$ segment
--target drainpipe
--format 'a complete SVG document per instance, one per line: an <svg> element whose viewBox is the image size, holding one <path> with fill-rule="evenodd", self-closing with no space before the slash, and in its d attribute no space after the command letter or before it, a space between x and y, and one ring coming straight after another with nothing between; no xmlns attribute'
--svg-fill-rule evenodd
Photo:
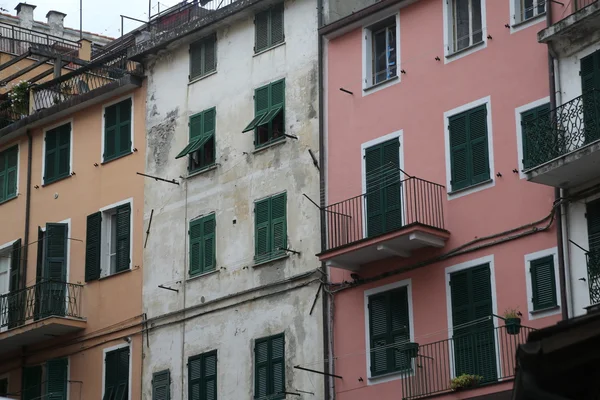
<svg viewBox="0 0 600 400"><path fill-rule="evenodd" d="M27 128L26 133L28 140L27 172L26 193L25 225L24 234L24 242L22 246L21 256L22 260L22 279L23 283L22 287L25 288L27 284L27 262L28 258L27 256L29 247L30 219L30 210L31 190L30 192L32 173L31 169L32 161L32 143L33 139L30 131Z"/></svg>

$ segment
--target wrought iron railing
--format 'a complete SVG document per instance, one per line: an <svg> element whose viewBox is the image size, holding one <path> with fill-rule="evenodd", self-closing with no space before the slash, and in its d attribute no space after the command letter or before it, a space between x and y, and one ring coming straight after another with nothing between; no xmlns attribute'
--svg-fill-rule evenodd
<svg viewBox="0 0 600 400"><path fill-rule="evenodd" d="M575 2L575 9L578 10L579 10L592 4L598 1L599 0L574 0Z"/></svg>
<svg viewBox="0 0 600 400"><path fill-rule="evenodd" d="M52 316L56 316L82 318L81 311L81 298L83 286L79 284L75 284L49 280L45 280L35 285L0 296L0 328L5 327L12 328L23 324L28 321L41 319Z"/></svg>
<svg viewBox="0 0 600 400"><path fill-rule="evenodd" d="M81 44L77 42L33 30L11 25L4 23L0 23L0 51L19 55L24 53L31 47L35 47L53 51L55 53L77 55Z"/></svg>
<svg viewBox="0 0 600 400"><path fill-rule="evenodd" d="M558 157L565 155L600 139L600 91L594 89L548 112L541 114L535 119L523 123L523 131L525 143L524 166L526 170L537 167Z"/></svg>
<svg viewBox="0 0 600 400"><path fill-rule="evenodd" d="M590 305L600 304L600 251L596 250L592 250L586 253L587 262L588 280L588 284L590 299Z"/></svg>
<svg viewBox="0 0 600 400"><path fill-rule="evenodd" d="M446 194L444 186L415 177L410 177L403 180L397 175L379 179L376 184L367 189L367 193L330 205L322 209L322 217L326 224L326 246L324 251L328 251L366 239L393 232L414 224L420 224L439 229L444 229L443 201Z"/></svg>
<svg viewBox="0 0 600 400"><path fill-rule="evenodd" d="M514 377L516 364L516 352L519 345L526 342L528 334L535 329L518 325L513 325L480 330L460 335L456 335L452 338L419 346L416 355L413 359L411 368L403 373L402 387L403 393L403 399L414 399L452 391L451 383L452 379L463 374L475 375L479 380L477 386L508 380Z"/></svg>

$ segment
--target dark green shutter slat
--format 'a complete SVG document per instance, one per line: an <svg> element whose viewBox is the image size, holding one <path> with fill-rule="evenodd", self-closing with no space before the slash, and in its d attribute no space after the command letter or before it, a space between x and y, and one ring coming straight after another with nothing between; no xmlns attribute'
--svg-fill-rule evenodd
<svg viewBox="0 0 600 400"><path fill-rule="evenodd" d="M15 146L0 153L0 202L16 196L18 164L18 147Z"/></svg>
<svg viewBox="0 0 600 400"><path fill-rule="evenodd" d="M21 238L12 243L11 262L10 270L9 291L13 292L19 289L20 277L20 272L21 250L22 245Z"/></svg>
<svg viewBox="0 0 600 400"><path fill-rule="evenodd" d="M57 166L58 177L68 176L70 172L70 154L71 138L71 123L65 125L60 128L58 147L58 155Z"/></svg>
<svg viewBox="0 0 600 400"><path fill-rule="evenodd" d="M523 165L525 169L533 167L530 154L533 150L532 145L530 142L534 133L538 134L537 130L532 130L535 126L539 126L540 122L537 120L540 118L547 117L550 122L550 104L545 104L521 113L522 141ZM532 129L531 133L527 132ZM549 140L553 140L550 137Z"/></svg>
<svg viewBox="0 0 600 400"><path fill-rule="evenodd" d="M65 298L67 289L65 284L67 271L66 265L67 259L67 248L68 228L67 224L50 223L46 224L45 251L46 256L43 274L44 278L52 282L42 286L41 317L45 317L55 315L64 316L66 311L66 303Z"/></svg>
<svg viewBox="0 0 600 400"><path fill-rule="evenodd" d="M203 68L203 74L208 74L216 69L216 37L217 36L213 35L204 40L204 50L203 55L204 53Z"/></svg>
<svg viewBox="0 0 600 400"><path fill-rule="evenodd" d="M202 400L217 400L217 355L216 351L202 355L202 376L203 380L202 385Z"/></svg>
<svg viewBox="0 0 600 400"><path fill-rule="evenodd" d="M390 232L399 229L402 225L401 192L399 157L399 141L396 139L383 143L382 150L382 163L385 170L385 174L383 183L383 194L384 206L383 210L384 214L384 232Z"/></svg>
<svg viewBox="0 0 600 400"><path fill-rule="evenodd" d="M118 350L106 353L105 360L105 394L103 399L114 399L114 394L117 388L118 382Z"/></svg>
<svg viewBox="0 0 600 400"><path fill-rule="evenodd" d="M54 129L46 132L45 143L45 155L44 178L44 182L50 182L55 179L57 174L56 161L56 157L58 150L57 135L58 137L58 129Z"/></svg>
<svg viewBox="0 0 600 400"><path fill-rule="evenodd" d="M381 176L383 171L382 158L382 145L376 145L365 150L365 160L366 192L367 236L372 237L376 236L384 232L384 209L382 188L381 181Z"/></svg>
<svg viewBox="0 0 600 400"><path fill-rule="evenodd" d="M284 42L284 4L280 3L272 8L270 16L271 17L270 24L270 45L272 46L276 44Z"/></svg>
<svg viewBox="0 0 600 400"><path fill-rule="evenodd" d="M196 275L201 272L202 268L201 256L202 252L202 220L195 220L190 223L190 231L189 235L190 237L190 263L189 272L190 276Z"/></svg>
<svg viewBox="0 0 600 400"><path fill-rule="evenodd" d="M113 368L116 368L116 373L112 375L114 380L112 386L116 388L114 400L120 400L127 399L128 395L129 375L129 361L130 351L129 347L127 347L114 351L115 355L113 359Z"/></svg>
<svg viewBox="0 0 600 400"><path fill-rule="evenodd" d="M268 340L261 340L255 342L255 398L260 398L266 396L269 392L269 352L268 348L269 344Z"/></svg>
<svg viewBox="0 0 600 400"><path fill-rule="evenodd" d="M384 374L389 372L388 355L393 353L387 349L388 328L390 324L389 317L389 303L387 293L369 296L369 314L370 336L370 346L371 374L374 376Z"/></svg>
<svg viewBox="0 0 600 400"><path fill-rule="evenodd" d="M587 203L586 208L586 215L588 234L588 248L590 252L596 252L600 251L600 200L597 200Z"/></svg>
<svg viewBox="0 0 600 400"><path fill-rule="evenodd" d="M42 365L36 365L38 366L24 367L23 369L22 390L23 394L22 396L22 400L37 400L41 397L42 391Z"/></svg>
<svg viewBox="0 0 600 400"><path fill-rule="evenodd" d="M269 10L256 14L255 19L255 52L259 52L269 47L269 27L270 19Z"/></svg>
<svg viewBox="0 0 600 400"><path fill-rule="evenodd" d="M553 254L530 262L530 268L532 287L532 301L534 310L540 310L557 306L557 300L554 265L554 259Z"/></svg>
<svg viewBox="0 0 600 400"><path fill-rule="evenodd" d="M270 104L270 108L274 108L278 106L282 106L285 102L285 81L281 80L273 83L270 85L271 97Z"/></svg>
<svg viewBox="0 0 600 400"><path fill-rule="evenodd" d="M390 344L396 344L397 348L392 348L393 352L388 362L395 372L396 371L411 368L411 359L407 353L402 350L404 345L410 341L410 327L408 297L408 291L406 287L389 292L390 328L388 342Z"/></svg>
<svg viewBox="0 0 600 400"><path fill-rule="evenodd" d="M258 259L268 256L271 250L270 245L270 225L269 221L270 217L270 199L266 199L255 203L255 258Z"/></svg>
<svg viewBox="0 0 600 400"><path fill-rule="evenodd" d="M116 105L112 105L105 108L105 134L104 155L104 159L107 160L114 158L117 154L117 147L116 145L118 133L117 120L117 109Z"/></svg>
<svg viewBox="0 0 600 400"><path fill-rule="evenodd" d="M68 358L63 358L61 359L49 360L46 364L46 398L52 400L66 400L67 396L68 386L67 382L68 378L67 374L68 372Z"/></svg>
<svg viewBox="0 0 600 400"><path fill-rule="evenodd" d="M202 361L201 357L197 357L188 360L188 396L189 400L201 400L201 391L202 371L201 364L202 366Z"/></svg>
<svg viewBox="0 0 600 400"><path fill-rule="evenodd" d="M487 115L486 106L482 106L472 110L469 114L469 130L470 148L472 167L472 173L471 184L479 183L489 179L490 177L488 154L487 129Z"/></svg>
<svg viewBox="0 0 600 400"><path fill-rule="evenodd" d="M263 118L259 121L257 122L256 126L260 126L268 124L272 122L279 113L283 111L283 107L279 106L270 110L269 112L265 114Z"/></svg>
<svg viewBox="0 0 600 400"><path fill-rule="evenodd" d="M100 261L101 263L101 229L102 213L98 212L87 216L86 244L85 267L85 280L86 282L99 279L101 270Z"/></svg>
<svg viewBox="0 0 600 400"><path fill-rule="evenodd" d="M128 98L118 104L119 110L119 155L128 154L131 150L131 123L132 103L132 99Z"/></svg>
<svg viewBox="0 0 600 400"><path fill-rule="evenodd" d="M203 126L202 135L205 136L214 135L215 129L216 110L217 109L213 108L203 112Z"/></svg>
<svg viewBox="0 0 600 400"><path fill-rule="evenodd" d="M190 117L189 125L190 124L189 132L190 141L195 138L201 136L203 131L203 114L201 113Z"/></svg>
<svg viewBox="0 0 600 400"><path fill-rule="evenodd" d="M470 183L469 164L468 137L468 121L466 113L451 117L449 121L450 150L451 170L451 186L453 191L467 187Z"/></svg>
<svg viewBox="0 0 600 400"><path fill-rule="evenodd" d="M202 42L198 42L190 45L190 78L193 79L202 75Z"/></svg>
<svg viewBox="0 0 600 400"><path fill-rule="evenodd" d="M131 138L132 132L131 128L132 106L132 99L128 98L118 103L105 108L105 137L104 160L107 161L131 152Z"/></svg>
<svg viewBox="0 0 600 400"><path fill-rule="evenodd" d="M271 388L271 393L276 395L285 392L285 340L283 335L279 335L271 338L271 366L270 368L272 385Z"/></svg>
<svg viewBox="0 0 600 400"><path fill-rule="evenodd" d="M5 152L0 152L0 201L4 201L7 197L7 151L3 151Z"/></svg>
<svg viewBox="0 0 600 400"><path fill-rule="evenodd" d="M277 253L284 252L284 250L280 250L287 248L286 221L287 210L286 203L286 193L281 194L271 198L271 225L270 229L271 237L271 251Z"/></svg>
<svg viewBox="0 0 600 400"><path fill-rule="evenodd" d="M116 257L116 272L124 271L130 268L130 233L131 211L131 207L129 203L117 207L116 212Z"/></svg>
<svg viewBox="0 0 600 400"><path fill-rule="evenodd" d="M203 232L202 241L202 251L203 255L202 264L202 272L207 272L215 269L215 265L215 227L216 223L214 214L213 214L203 218L202 223Z"/></svg>
<svg viewBox="0 0 600 400"><path fill-rule="evenodd" d="M153 374L152 383L152 400L170 400L170 370L164 370Z"/></svg>
<svg viewBox="0 0 600 400"><path fill-rule="evenodd" d="M600 51L596 51L588 56L581 59L581 76L583 99L583 106L584 122L585 138L586 144L600 138L600 105L598 99L600 87Z"/></svg>
<svg viewBox="0 0 600 400"><path fill-rule="evenodd" d="M69 123L47 131L45 139L45 154L44 177L44 184L49 183L55 180L68 176L70 172L70 142L71 124Z"/></svg>
<svg viewBox="0 0 600 400"><path fill-rule="evenodd" d="M285 386L285 344L284 333L267 338L256 340L255 345L255 398L262 398L268 396L274 396L271 398L284 398Z"/></svg>

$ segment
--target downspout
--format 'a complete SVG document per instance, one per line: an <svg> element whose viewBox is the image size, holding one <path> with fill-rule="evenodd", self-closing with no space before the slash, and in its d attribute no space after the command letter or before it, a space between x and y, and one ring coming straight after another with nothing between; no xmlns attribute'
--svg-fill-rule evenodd
<svg viewBox="0 0 600 400"><path fill-rule="evenodd" d="M28 250L30 227L30 213L31 193L30 189L31 185L32 173L31 169L32 161L32 145L33 139L30 131L27 128L26 133L28 140L27 172L26 193L25 225L24 234L24 242L22 247L21 256L23 262L22 273L22 279L23 283L22 288L27 287L27 270Z"/></svg>
<svg viewBox="0 0 600 400"><path fill-rule="evenodd" d="M186 400L185 370L186 363L185 360L185 351L186 315L186 289L187 285L186 280L187 276L188 256L189 248L187 248L189 243L188 236L188 182L184 180L185 189L184 228L184 232L186 250L184 253L184 258L182 280L183 308L183 320L181 324L182 333L181 334L182 339L181 342L181 400Z"/></svg>

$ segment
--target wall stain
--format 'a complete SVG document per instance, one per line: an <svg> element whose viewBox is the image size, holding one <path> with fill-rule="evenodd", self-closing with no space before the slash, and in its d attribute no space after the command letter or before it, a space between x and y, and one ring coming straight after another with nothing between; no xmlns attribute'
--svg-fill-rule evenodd
<svg viewBox="0 0 600 400"><path fill-rule="evenodd" d="M179 107L167 112L166 118L160 123L150 128L147 136L149 153L150 153L150 161L148 164L148 168L152 173L156 173L160 168L165 167L169 160L169 155L177 124L177 120L179 116ZM156 112L155 108L153 107L151 112Z"/></svg>

